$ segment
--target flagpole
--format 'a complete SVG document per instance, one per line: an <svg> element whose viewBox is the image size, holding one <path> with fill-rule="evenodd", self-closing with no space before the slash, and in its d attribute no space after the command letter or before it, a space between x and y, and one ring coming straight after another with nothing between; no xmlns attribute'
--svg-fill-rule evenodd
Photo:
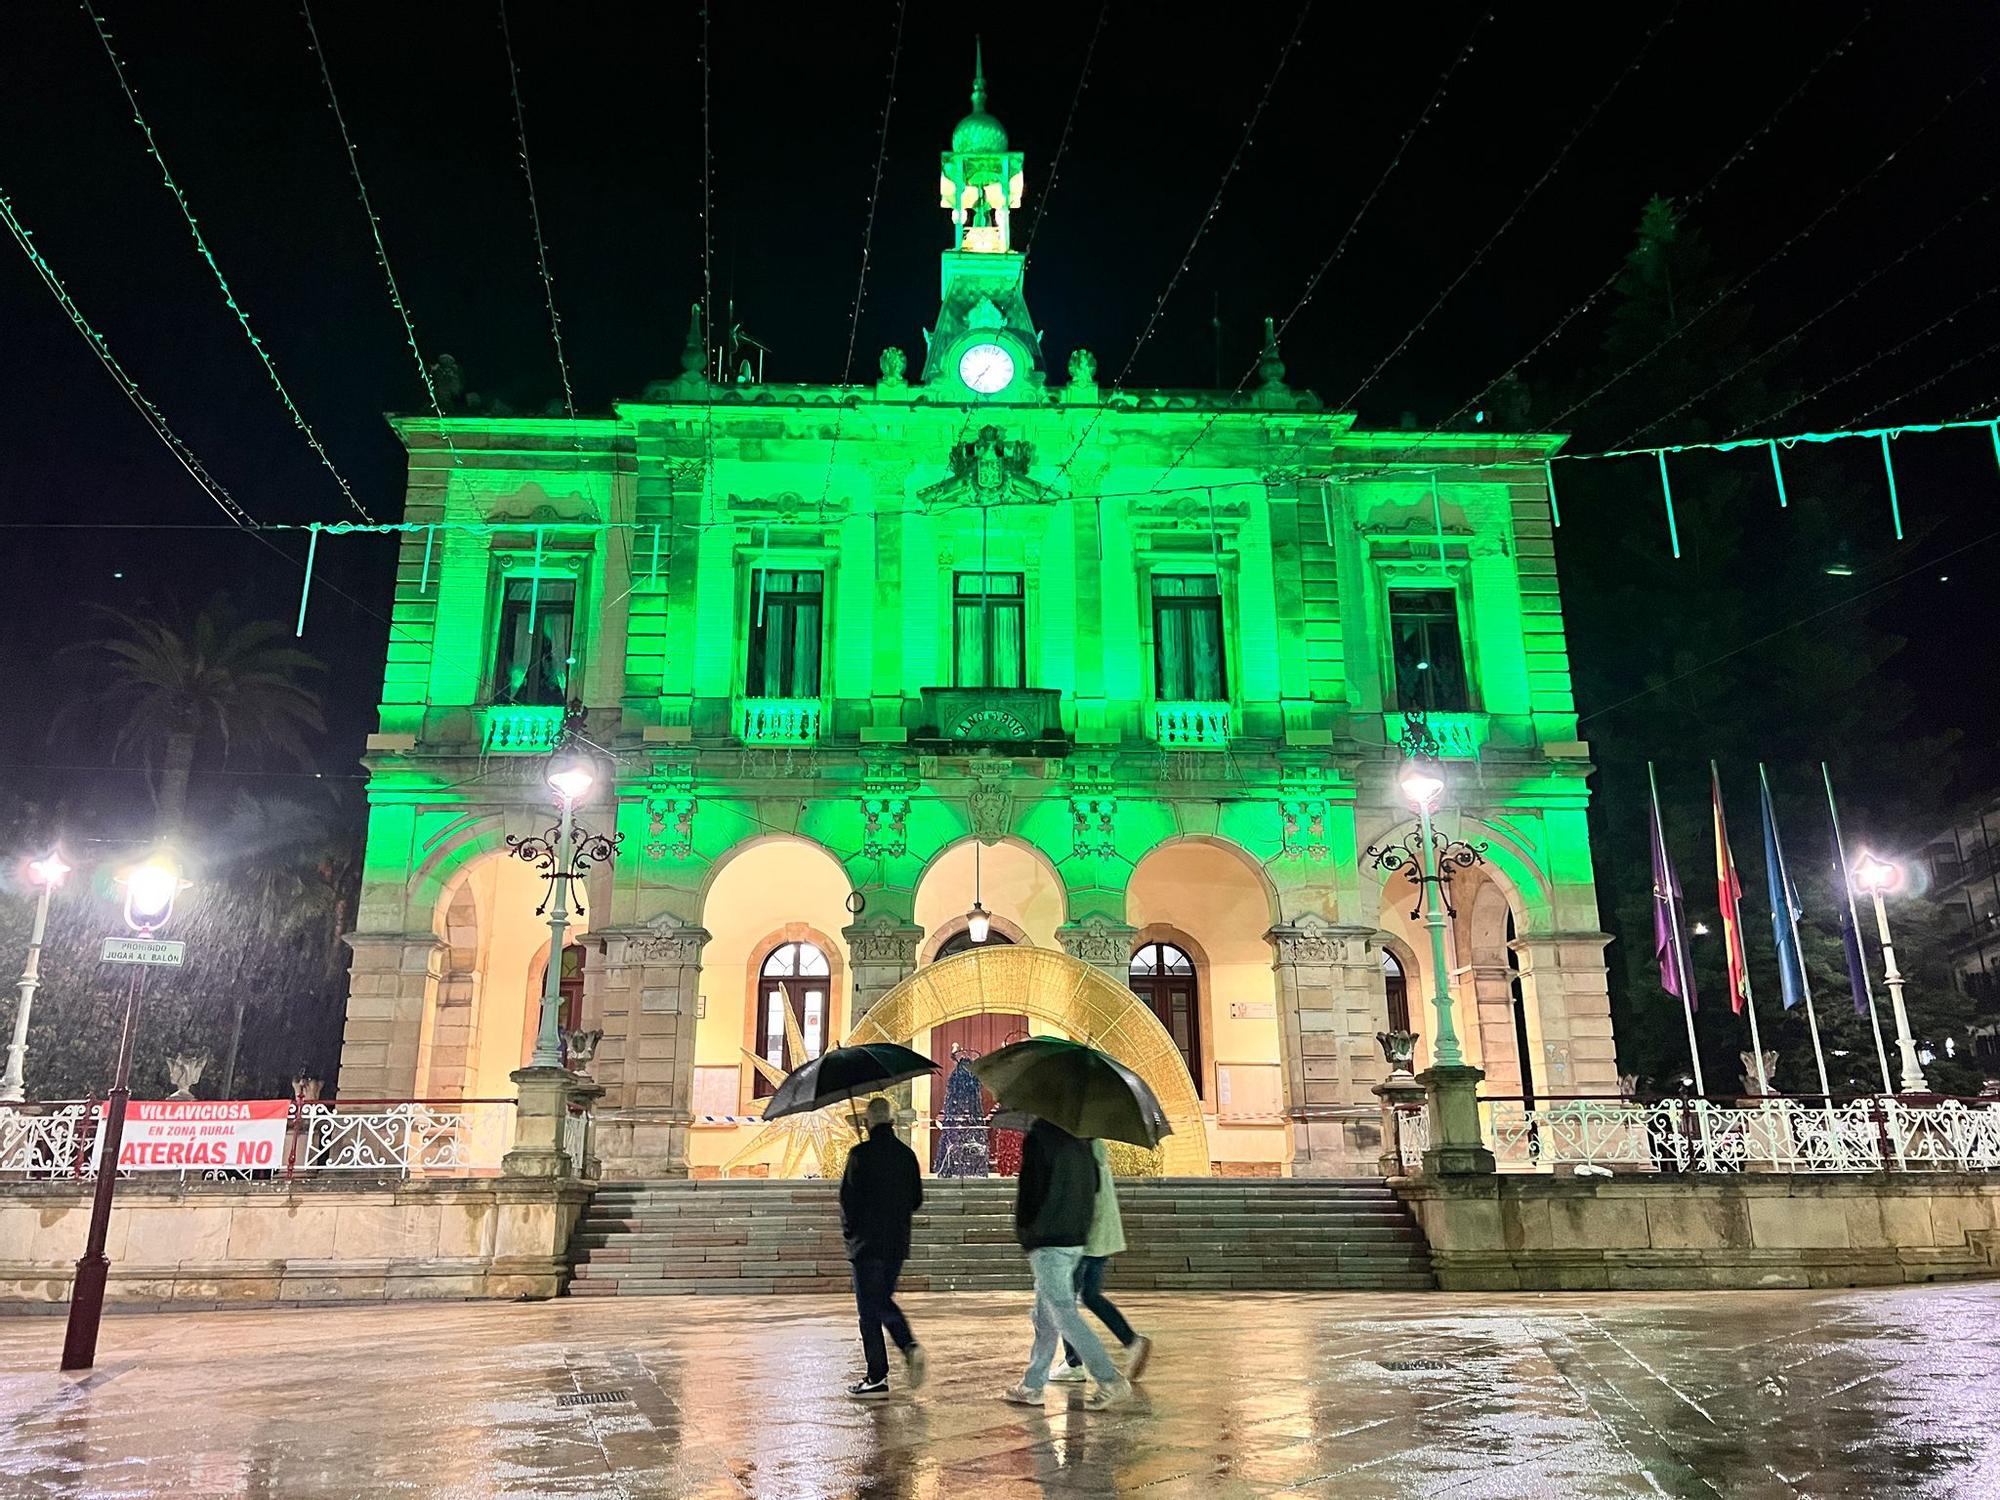
<svg viewBox="0 0 2000 1500"><path fill-rule="evenodd" d="M1835 841L1836 865L1840 876L1852 931L1858 934L1860 929L1852 882L1845 857L1844 840L1827 763L1822 762L1822 772ZM1882 1027L1875 999L1868 965L1863 961L1859 970L1865 996L1881 1073L1884 1095L1895 1093Z"/></svg>
<svg viewBox="0 0 2000 1500"><path fill-rule="evenodd" d="M1675 956L1676 971L1683 989L1691 989L1690 972L1682 939L1680 917L1674 904L1671 891L1655 890L1655 899L1666 904L1670 939ZM1692 1008L1686 995L1678 996L1684 1013L1697 1099L1706 1099L1706 1092ZM1668 859L1653 764L1648 761L1648 773L1653 821L1653 836L1658 842L1662 871L1668 869Z"/></svg>
<svg viewBox="0 0 2000 1500"><path fill-rule="evenodd" d="M1760 761L1759 773L1766 811L1771 826L1771 846L1776 856L1778 879L1787 921L1792 937L1792 950L1796 959L1799 982L1805 1005L1823 1099L1830 1109L1832 1098L1810 981L1806 971L1802 946L1799 939L1798 910L1792 899L1794 888L1787 871L1765 769Z"/></svg>
<svg viewBox="0 0 2000 1500"><path fill-rule="evenodd" d="M1730 908L1724 915L1730 927L1725 935L1727 941L1741 942L1741 912L1732 854L1727 847L1717 764L1711 759L1711 769L1716 821L1718 880L1729 888L1726 893ZM1754 1003L1747 960L1741 974L1743 1006L1748 1019L1754 1067L1760 1098L1769 1098L1771 1091Z"/></svg>

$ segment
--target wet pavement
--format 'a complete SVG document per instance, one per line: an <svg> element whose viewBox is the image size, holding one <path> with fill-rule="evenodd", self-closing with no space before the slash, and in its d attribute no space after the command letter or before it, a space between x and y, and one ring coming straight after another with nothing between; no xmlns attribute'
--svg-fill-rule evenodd
<svg viewBox="0 0 2000 1500"><path fill-rule="evenodd" d="M2000 1490L2000 1284L1876 1291L1512 1296L1248 1295L1121 1299L1159 1346L1137 1400L1105 1413L1082 1411L1080 1389L1051 1386L1043 1412L1001 1404L1029 1343L1025 1298L935 1294L904 1299L932 1365L924 1390L862 1405L841 1393L859 1369L850 1307L831 1298L670 1298L126 1315L106 1320L98 1370L85 1379L57 1375L60 1318L0 1318L0 1497L211 1497L909 1497L914 1500L1141 1494L1148 1497L1321 1496L1985 1496ZM605 1404L559 1406L560 1397L613 1392Z"/></svg>

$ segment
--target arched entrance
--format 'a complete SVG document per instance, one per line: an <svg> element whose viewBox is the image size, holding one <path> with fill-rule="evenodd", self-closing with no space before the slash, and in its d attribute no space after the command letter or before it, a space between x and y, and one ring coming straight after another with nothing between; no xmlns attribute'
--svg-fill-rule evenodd
<svg viewBox="0 0 2000 1500"><path fill-rule="evenodd" d="M988 946L923 967L881 999L849 1034L847 1043L886 1040L904 1042L961 1017L995 1013L1024 1015L1047 1031L1090 1042L1132 1068L1153 1089L1175 1131L1150 1153L1114 1147L1114 1166L1131 1175L1208 1176L1210 1171L1209 1149L1199 1101L1175 1043L1151 1011L1133 993L1088 964L1055 950Z"/></svg>

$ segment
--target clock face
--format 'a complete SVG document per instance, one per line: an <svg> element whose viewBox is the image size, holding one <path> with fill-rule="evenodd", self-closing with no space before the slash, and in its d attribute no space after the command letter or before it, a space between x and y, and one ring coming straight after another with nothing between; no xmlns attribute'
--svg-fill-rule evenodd
<svg viewBox="0 0 2000 1500"><path fill-rule="evenodd" d="M1014 357L1001 345L989 342L972 345L963 352L958 363L958 373L966 386L978 394L995 394L1010 385L1015 375Z"/></svg>

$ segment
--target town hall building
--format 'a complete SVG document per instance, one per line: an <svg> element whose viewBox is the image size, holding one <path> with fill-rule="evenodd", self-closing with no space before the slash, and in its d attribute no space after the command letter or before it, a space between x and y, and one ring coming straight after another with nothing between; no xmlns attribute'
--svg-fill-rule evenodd
<svg viewBox="0 0 2000 1500"><path fill-rule="evenodd" d="M543 767L572 702L605 770L577 817L620 845L591 869L559 963L572 1062L602 1085L597 1144L609 1176L813 1172L757 1118L776 1077L854 1032L899 985L977 941L1065 953L1096 968L1170 1040L1196 1122L1176 1135L1190 1169L1244 1175L1347 1175L1378 1170L1382 1032L1413 1030L1422 1067L1435 1030L1431 949L1411 881L1367 855L1413 826L1397 780L1411 715L1441 744L1445 785L1436 825L1484 854L1451 877L1446 979L1462 1044L1491 1098L1613 1093L1617 1080L1586 816L1587 748L1578 738L1544 474L1557 436L1365 429L1291 384L1274 338L1244 391L1118 388L1092 355L1035 324L1016 227L1029 180L979 82L940 162L941 293L936 319L861 385L771 385L711 362L698 308L680 372L600 417L398 416L409 459L406 512L378 732L368 742L369 831L338 1090L346 1098L505 1098L533 1046L549 944L542 877L508 847L555 821ZM1037 1031L1090 1029L1054 1004L1010 1011L1005 995L976 998L900 1038L941 1064L903 1096L920 1157L930 1163L953 1060Z"/></svg>

